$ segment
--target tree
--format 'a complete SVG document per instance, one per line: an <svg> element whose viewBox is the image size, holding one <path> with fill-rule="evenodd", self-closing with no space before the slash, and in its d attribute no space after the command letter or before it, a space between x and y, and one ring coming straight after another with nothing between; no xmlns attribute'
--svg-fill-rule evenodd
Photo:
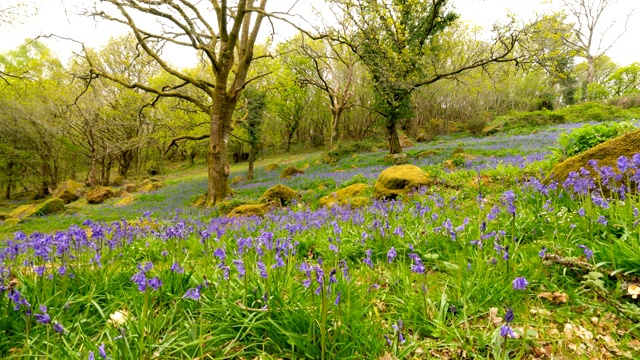
<svg viewBox="0 0 640 360"><path fill-rule="evenodd" d="M416 89L456 75L473 68L481 67L493 62L504 62L514 60L510 56L515 47L518 36L510 27L495 29L495 41L491 44L480 46L472 53L451 52L447 47L447 38L438 36L459 17L448 8L448 0L417 0L413 1L391 0L329 0L338 13L342 14L341 24L346 25L345 30L337 28L331 36L335 40L349 46L367 68L373 80L377 98L377 111L386 118L386 125L390 154L402 152L398 136L398 126L401 120L411 116L410 94Z"/></svg>
<svg viewBox="0 0 640 360"><path fill-rule="evenodd" d="M618 68L615 72L608 77L607 81L612 94L612 95L617 96L636 93L640 92L640 62L635 62L630 65Z"/></svg>
<svg viewBox="0 0 640 360"><path fill-rule="evenodd" d="M586 59L588 66L587 75L585 80L582 85L583 89L583 99L589 99L588 88L590 84L594 81L596 70L596 60L608 51L622 35L626 32L628 21L632 14L632 11L625 16L624 29L617 34L610 37L606 37L615 24L615 21L607 24L602 24L602 15L618 1L614 0L561 0L564 6L572 16L574 21L573 27L574 37L565 37L564 40L579 53L577 54ZM597 31L604 25L604 30L599 33Z"/></svg>
<svg viewBox="0 0 640 360"><path fill-rule="evenodd" d="M254 59L254 47L263 19L268 15L265 10L267 0L239 0L232 4L226 0L216 0L205 3L198 1L179 0L150 1L144 0L107 0L99 3L107 5L104 10L96 10L93 15L123 24L131 29L140 48L158 63L162 69L179 80L178 85L167 87L156 87L148 83L130 82L94 64L91 71L95 76L104 77L131 88L141 89L161 97L179 98L192 103L210 117L208 160L208 181L206 206L212 206L224 199L229 193L228 179L229 169L227 154L227 145L232 128L232 118L242 91L254 78L247 79L249 68ZM166 46L181 49L171 51L192 51L199 54L208 71L203 75L192 75L178 69L163 58L162 49ZM153 18L159 26L155 28L146 28L148 18ZM194 96L183 90L186 86L199 92L203 96Z"/></svg>
<svg viewBox="0 0 640 360"><path fill-rule="evenodd" d="M314 43L302 37L299 49L304 56L311 60L313 66L293 66L294 71L300 83L314 86L323 92L327 98L332 117L328 147L332 148L338 138L338 130L344 112L355 105L353 98L353 85L357 60L343 44L330 42L326 38Z"/></svg>

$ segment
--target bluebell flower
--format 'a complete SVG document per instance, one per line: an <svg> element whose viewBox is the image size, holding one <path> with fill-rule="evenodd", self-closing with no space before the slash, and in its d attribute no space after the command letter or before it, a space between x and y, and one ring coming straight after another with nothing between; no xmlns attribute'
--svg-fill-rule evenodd
<svg viewBox="0 0 640 360"><path fill-rule="evenodd" d="M188 289L186 293L183 296L183 298L187 299L191 299L197 301L199 301L201 297L201 293L200 291L201 287L200 285L196 287Z"/></svg>
<svg viewBox="0 0 640 360"><path fill-rule="evenodd" d="M184 273L184 269L181 267L180 266L178 262L174 262L169 270L175 273Z"/></svg>
<svg viewBox="0 0 640 360"><path fill-rule="evenodd" d="M98 352L100 356L104 359L107 359L107 355L105 351L105 346L103 342L99 347L98 345Z"/></svg>
<svg viewBox="0 0 640 360"><path fill-rule="evenodd" d="M54 331L56 331L58 333L65 333L65 329L64 328L60 323L56 322L53 326Z"/></svg>
<svg viewBox="0 0 640 360"><path fill-rule="evenodd" d="M512 329L507 325L505 324L506 325L502 325L500 329L500 336L502 337L506 337L515 338L516 336Z"/></svg>
<svg viewBox="0 0 640 360"><path fill-rule="evenodd" d="M512 308L508 308L505 315L505 322L508 324L514 321L514 316Z"/></svg>
<svg viewBox="0 0 640 360"><path fill-rule="evenodd" d="M546 252L549 250L545 247L544 247L540 250L539 255L540 258L544 258L546 254Z"/></svg>
<svg viewBox="0 0 640 360"><path fill-rule="evenodd" d="M88 360L95 360L95 356L93 351L89 351L88 358Z"/></svg>
<svg viewBox="0 0 640 360"><path fill-rule="evenodd" d="M51 321L51 319L47 312L47 307L44 305L40 305L39 308L41 314L35 314L34 316L37 322L41 324L49 324Z"/></svg>
<svg viewBox="0 0 640 360"><path fill-rule="evenodd" d="M153 278L148 280L148 285L155 291L156 291L162 286L162 282L157 276Z"/></svg>
<svg viewBox="0 0 640 360"><path fill-rule="evenodd" d="M605 226L608 225L608 222L605 216L603 215L602 215L595 221L598 223Z"/></svg>
<svg viewBox="0 0 640 360"><path fill-rule="evenodd" d="M266 265L264 263L260 258L256 263L256 265L259 271L261 277L266 279L268 277Z"/></svg>
<svg viewBox="0 0 640 360"><path fill-rule="evenodd" d="M513 281L513 289L516 290L525 290L527 286L530 283L523 277L516 277Z"/></svg>
<svg viewBox="0 0 640 360"><path fill-rule="evenodd" d="M390 263L397 257L397 253L394 247L391 247L387 254L387 259L389 264Z"/></svg>
<svg viewBox="0 0 640 360"><path fill-rule="evenodd" d="M584 254L588 261L589 260L590 260L593 255L593 251L588 248L584 245L580 244L582 245L578 245L579 248L583 249Z"/></svg>

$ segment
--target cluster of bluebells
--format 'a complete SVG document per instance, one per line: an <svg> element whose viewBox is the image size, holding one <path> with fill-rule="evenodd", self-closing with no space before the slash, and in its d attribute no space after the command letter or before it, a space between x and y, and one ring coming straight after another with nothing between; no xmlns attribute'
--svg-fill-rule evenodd
<svg viewBox="0 0 640 360"><path fill-rule="evenodd" d="M151 288L153 291L157 291L162 285L162 281L160 280L158 276L151 278L148 277L148 273L153 267L153 263L148 262L143 265L139 263L137 267L139 271L132 276L129 280L137 285L140 292L145 292L147 288Z"/></svg>

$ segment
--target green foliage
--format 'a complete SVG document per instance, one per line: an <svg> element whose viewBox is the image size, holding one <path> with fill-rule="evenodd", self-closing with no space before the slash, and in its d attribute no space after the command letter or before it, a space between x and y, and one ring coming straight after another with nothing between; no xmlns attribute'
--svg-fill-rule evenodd
<svg viewBox="0 0 640 360"><path fill-rule="evenodd" d="M579 154L593 147L611 139L633 131L637 129L633 123L629 122L621 122L617 123L611 122L607 122L593 125L587 124L569 133L565 133L561 134L557 141L557 145L553 150L553 158L560 161Z"/></svg>
<svg viewBox="0 0 640 360"><path fill-rule="evenodd" d="M367 152L371 152L375 150L379 144L373 140L365 140L361 141L350 142L346 141L342 141L336 144L333 148L326 152L323 156L323 161L327 163L334 163L344 158L358 153Z"/></svg>

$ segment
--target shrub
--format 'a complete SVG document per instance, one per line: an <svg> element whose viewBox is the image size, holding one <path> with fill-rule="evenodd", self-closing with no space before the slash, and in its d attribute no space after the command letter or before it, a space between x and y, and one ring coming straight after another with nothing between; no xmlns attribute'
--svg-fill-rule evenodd
<svg viewBox="0 0 640 360"><path fill-rule="evenodd" d="M593 147L611 139L636 130L636 127L630 122L621 122L617 123L611 122L607 122L593 125L587 124L577 129L570 133L565 133L561 134L557 141L557 147L552 149L552 157L554 160L561 161L565 159L579 154Z"/></svg>

